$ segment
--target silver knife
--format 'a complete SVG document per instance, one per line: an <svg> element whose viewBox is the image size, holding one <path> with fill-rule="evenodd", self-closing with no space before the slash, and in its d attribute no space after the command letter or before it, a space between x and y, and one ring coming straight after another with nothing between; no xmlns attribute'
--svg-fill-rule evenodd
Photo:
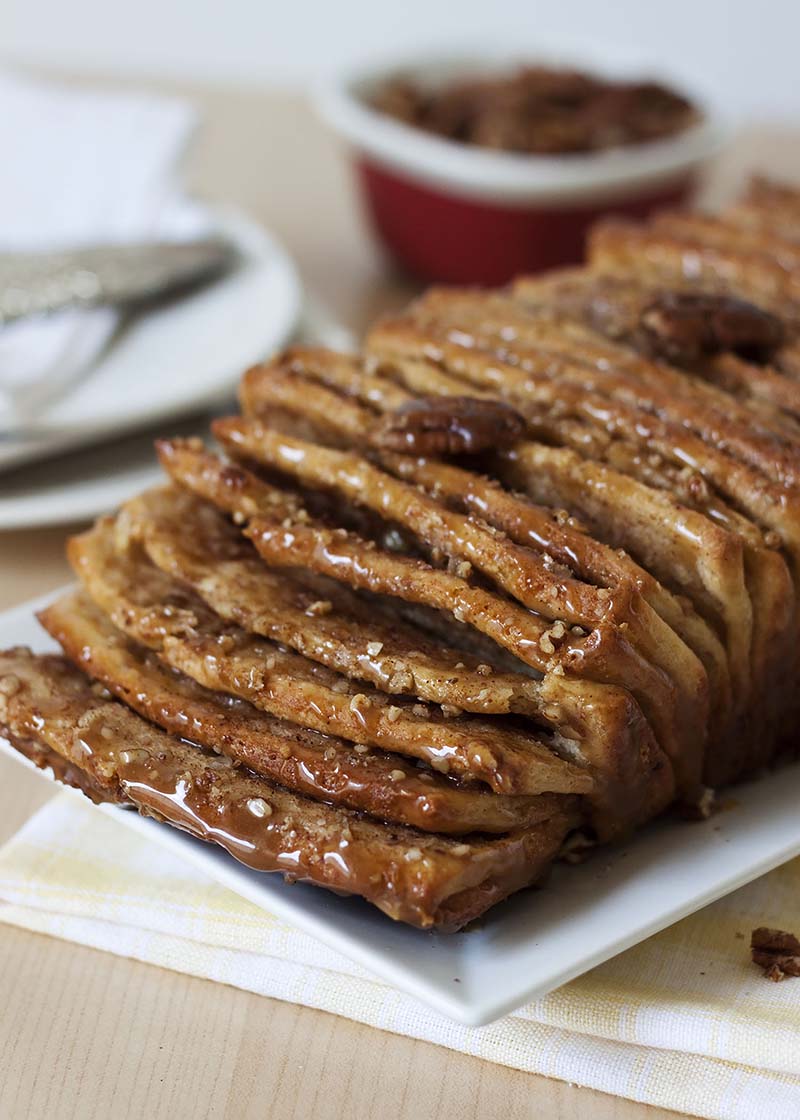
<svg viewBox="0 0 800 1120"><path fill-rule="evenodd" d="M128 305L151 300L175 290L213 278L231 266L236 256L235 248L222 237L211 237L198 240L103 246L57 252L0 253L0 326L29 315L50 313L69 306Z"/></svg>

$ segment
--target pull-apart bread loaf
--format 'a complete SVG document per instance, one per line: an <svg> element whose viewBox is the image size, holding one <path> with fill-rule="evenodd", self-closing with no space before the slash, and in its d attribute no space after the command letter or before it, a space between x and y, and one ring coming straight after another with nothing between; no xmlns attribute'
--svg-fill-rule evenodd
<svg viewBox="0 0 800 1120"><path fill-rule="evenodd" d="M662 214L645 226L606 222L594 230L587 267L519 281L504 291L430 290L401 315L376 324L358 356L297 347L246 373L240 387L241 414L214 423L217 450L191 439L158 442L166 485L143 494L69 543L79 586L39 614L64 655L35 656L19 648L0 655L0 731L20 751L96 800L118 801L221 845L250 866L364 897L392 917L424 928L458 929L509 894L541 879L556 858L626 835L672 806L703 813L715 788L752 774L796 746L800 556L800 192L757 181L743 200L720 215Z"/></svg>

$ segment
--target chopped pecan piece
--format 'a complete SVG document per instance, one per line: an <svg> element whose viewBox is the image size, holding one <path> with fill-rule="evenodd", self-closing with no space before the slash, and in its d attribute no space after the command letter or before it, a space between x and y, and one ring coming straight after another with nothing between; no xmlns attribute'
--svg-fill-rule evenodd
<svg viewBox="0 0 800 1120"><path fill-rule="evenodd" d="M705 356L725 351L736 353L743 357L762 360L783 342L784 334L783 325L777 317L745 301L730 297L707 294L667 292L657 297L641 314L640 325L653 352L675 363L694 362Z"/></svg>
<svg viewBox="0 0 800 1120"><path fill-rule="evenodd" d="M751 940L752 961L764 969L764 975L769 979L776 982L788 977L800 977L800 940L792 934L785 931L764 927L760 927L752 931Z"/></svg>
<svg viewBox="0 0 800 1120"><path fill-rule="evenodd" d="M425 396L408 402L382 418L373 434L373 442L379 447L393 451L430 456L469 454L509 446L521 438L525 430L525 422L515 410L503 402L469 397L441 396Z"/></svg>

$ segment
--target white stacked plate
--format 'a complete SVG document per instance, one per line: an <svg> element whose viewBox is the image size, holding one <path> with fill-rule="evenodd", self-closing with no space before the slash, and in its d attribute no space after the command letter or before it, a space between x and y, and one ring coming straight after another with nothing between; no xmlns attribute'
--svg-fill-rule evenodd
<svg viewBox="0 0 800 1120"><path fill-rule="evenodd" d="M231 209L212 209L209 223L236 246L239 258L234 268L215 283L129 319L84 379L37 420L35 436L25 439L0 436L0 530L61 523L89 518L106 511L159 478L152 451L152 430L155 424L164 435L177 432L176 418L192 414L197 432L206 413L226 406L244 369L286 344L298 324L303 294L293 263L283 248L259 225ZM149 428L148 436L130 437Z"/></svg>

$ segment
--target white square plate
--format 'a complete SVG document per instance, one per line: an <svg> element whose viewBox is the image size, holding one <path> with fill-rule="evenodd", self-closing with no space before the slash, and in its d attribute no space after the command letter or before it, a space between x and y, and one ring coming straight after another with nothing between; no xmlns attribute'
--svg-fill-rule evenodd
<svg viewBox="0 0 800 1120"><path fill-rule="evenodd" d="M341 898L303 884L287 886L280 877L251 871L221 849L124 809L106 806L100 810L165 846L251 902L297 926L448 1017L469 1025L483 1025L544 994L800 853L800 764L790 765L758 782L735 788L729 809L704 822L660 821L643 831L629 844L601 850L581 866L558 866L543 889L523 892L495 908L472 929L458 934L424 933L396 924L358 898ZM0 614L0 648L22 644L40 651L54 648L32 615L52 597Z"/></svg>

